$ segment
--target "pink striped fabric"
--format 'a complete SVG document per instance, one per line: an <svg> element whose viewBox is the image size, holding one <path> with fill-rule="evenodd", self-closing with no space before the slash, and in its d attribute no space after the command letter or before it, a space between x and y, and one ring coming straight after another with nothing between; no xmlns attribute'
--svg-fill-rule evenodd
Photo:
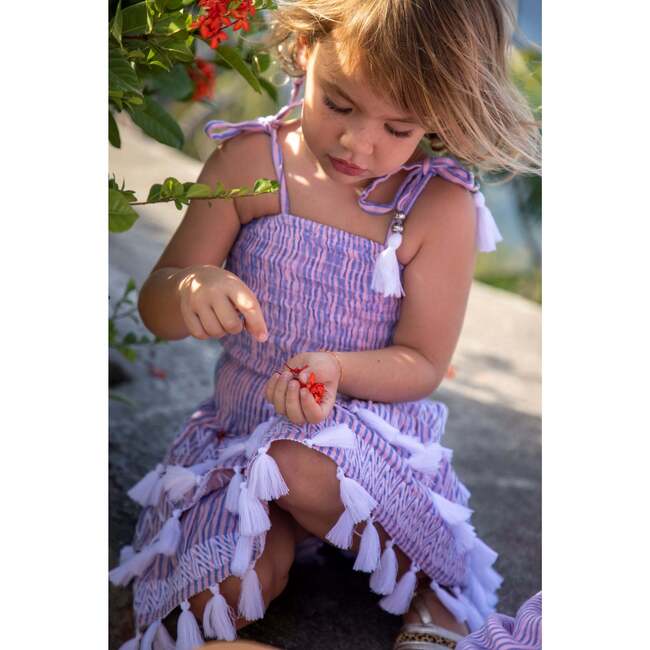
<svg viewBox="0 0 650 650"><path fill-rule="evenodd" d="M520 608L514 618L500 614L490 614L484 626L459 642L456 650L542 650L542 595L540 591L524 603Z"/></svg>
<svg viewBox="0 0 650 650"><path fill-rule="evenodd" d="M215 370L213 394L185 421L162 463L187 467L215 458L217 463L178 501L173 502L163 491L156 503L141 510L132 545L137 552L153 542L174 509L180 510L181 541L175 555L158 555L134 582L135 623L140 629L167 615L183 601L230 576L230 563L238 536L238 518L225 509L226 490L236 463L246 469L246 459L241 455L218 461L227 446L247 440L251 432L275 413L263 397L263 387L271 373L297 352L324 349L351 351L389 347L400 309L399 298L386 298L371 289L374 260L384 246L365 238L290 213L282 169L282 159L274 128L281 116L252 123L226 126L220 137L230 137L249 127L270 133L277 174L285 193L280 214L256 219L243 226L228 256L226 267L242 279L257 296L265 316L270 337L265 344L256 343L246 332L222 339L223 351ZM446 455L434 476L412 469L407 451L392 445L361 420L355 409L365 407L407 435L424 444L440 442L448 413L444 404L426 399L399 403L371 403L339 395L329 418L318 425L296 426L283 417L274 422L259 445L281 439L305 441L332 424L347 424L357 437L355 450L319 446L317 453L328 455L349 477L365 488L378 504L371 514L400 548L433 580L458 592L475 568L486 584L500 584L499 576L479 559L476 565L432 502L432 491L457 504L466 505L469 494L456 475ZM470 174L433 161L413 168L396 199L407 212L431 174L456 174L454 182L474 185ZM477 550L491 565L497 554L477 542ZM263 552L264 536L254 538L254 560ZM481 618L491 611L497 599L492 590ZM375 212L385 211L387 206L369 204L366 193L362 200ZM225 123L211 124L207 130L222 129Z"/></svg>

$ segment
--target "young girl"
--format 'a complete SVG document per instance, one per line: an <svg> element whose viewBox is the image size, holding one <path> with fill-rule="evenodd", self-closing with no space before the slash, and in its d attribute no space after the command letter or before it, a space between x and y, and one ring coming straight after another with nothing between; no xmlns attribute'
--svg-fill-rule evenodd
<svg viewBox="0 0 650 650"><path fill-rule="evenodd" d="M133 578L136 635L127 648L175 647L162 621L180 605L176 649L190 650L209 638L234 640L237 629L263 616L268 603L284 589L297 542L313 536L356 554L354 570L369 572L369 588L382 596L378 606L396 615L405 614L405 626L395 648L453 647L460 636L480 626L495 606L501 579L491 566L498 555L478 538L470 522L469 493L451 468L451 451L441 446L448 411L444 405L427 399L444 377L461 329L477 250L493 250L500 236L473 175L459 161L486 170L535 171L538 161L538 133L528 109L506 78L508 32L505 9L501 0L362 0L300 0L278 6L274 38L287 71L297 79L291 103L276 115L240 124L209 122L206 133L223 144L206 163L199 182L232 186L250 185L258 178L278 178L279 193L219 202L194 201L139 294L139 309L146 327L164 339L219 338L223 345L212 394L189 418L162 461L128 492L143 507L132 546L125 548L110 580L124 586ZM425 140L454 154L433 156L420 146ZM294 107L302 109L296 119L284 121Z"/></svg>

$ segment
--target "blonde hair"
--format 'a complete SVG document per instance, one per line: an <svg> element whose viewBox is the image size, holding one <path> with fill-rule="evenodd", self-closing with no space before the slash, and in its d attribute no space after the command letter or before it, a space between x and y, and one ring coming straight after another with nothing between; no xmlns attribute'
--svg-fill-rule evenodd
<svg viewBox="0 0 650 650"><path fill-rule="evenodd" d="M302 40L310 47L328 38L332 31L343 70L350 71L361 65L371 85L382 90L395 106L418 117L424 129L439 138L450 153L463 162L484 172L540 173L540 130L525 99L514 86L508 75L508 47L514 18L504 0L279 0L274 15L269 45L275 47L282 67L289 75L298 76L304 74L297 61L297 44Z"/></svg>

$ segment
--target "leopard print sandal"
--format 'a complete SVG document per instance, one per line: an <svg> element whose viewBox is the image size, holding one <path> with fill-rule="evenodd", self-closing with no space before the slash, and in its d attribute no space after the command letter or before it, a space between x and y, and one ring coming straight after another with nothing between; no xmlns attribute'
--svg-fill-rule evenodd
<svg viewBox="0 0 650 650"><path fill-rule="evenodd" d="M421 619L421 623L405 623L396 639L393 650L455 650L458 641L465 637L434 624L430 614L421 596L417 594L413 599L412 604Z"/></svg>

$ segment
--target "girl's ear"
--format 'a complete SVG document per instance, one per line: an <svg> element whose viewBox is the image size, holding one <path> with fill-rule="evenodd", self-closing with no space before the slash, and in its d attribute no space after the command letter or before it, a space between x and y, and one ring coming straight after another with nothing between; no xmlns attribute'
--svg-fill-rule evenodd
<svg viewBox="0 0 650 650"><path fill-rule="evenodd" d="M304 35L298 36L296 51L296 62L301 69L306 72L309 56L311 51L311 47L307 39Z"/></svg>

